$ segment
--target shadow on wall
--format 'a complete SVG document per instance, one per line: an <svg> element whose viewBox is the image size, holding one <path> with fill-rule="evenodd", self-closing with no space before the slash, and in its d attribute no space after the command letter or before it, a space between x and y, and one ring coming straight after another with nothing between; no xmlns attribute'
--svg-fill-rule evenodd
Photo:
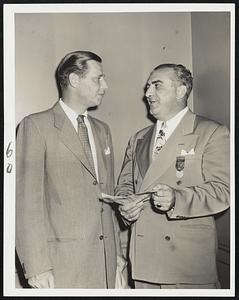
<svg viewBox="0 0 239 300"><path fill-rule="evenodd" d="M230 97L228 100L228 95L227 91L229 87L229 82L226 81L227 77L223 68L218 67L214 67L197 76L195 80L194 89L194 107L196 113L204 116L214 120L223 124L229 126L228 120L230 119ZM224 109L225 116L221 114L219 110ZM225 86L225 88L219 87L223 83Z"/></svg>

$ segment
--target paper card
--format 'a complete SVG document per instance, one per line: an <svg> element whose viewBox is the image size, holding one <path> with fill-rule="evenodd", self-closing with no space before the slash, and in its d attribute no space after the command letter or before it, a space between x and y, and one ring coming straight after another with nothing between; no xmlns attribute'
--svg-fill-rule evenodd
<svg viewBox="0 0 239 300"><path fill-rule="evenodd" d="M143 193L134 194L127 196L114 196L103 193L101 193L102 197L101 200L102 200L107 203L110 203L125 204L127 200L129 202L135 201L134 198L134 196L142 196L135 202L145 201L143 202L149 201L151 197L150 196L151 193L149 192L145 192L147 193L141 192Z"/></svg>

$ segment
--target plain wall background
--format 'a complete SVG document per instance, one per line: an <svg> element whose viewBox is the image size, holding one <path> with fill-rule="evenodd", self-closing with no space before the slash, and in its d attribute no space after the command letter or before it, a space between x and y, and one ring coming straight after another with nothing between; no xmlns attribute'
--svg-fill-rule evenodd
<svg viewBox="0 0 239 300"><path fill-rule="evenodd" d="M109 124L112 132L115 156L115 174L117 179L121 167L126 146L129 139L132 134L151 123L147 116L146 106L142 100L144 86L151 70L158 64L166 62L175 62L185 64L190 70L192 66L191 31L191 22L190 13L100 13L56 14L52 13L44 14L15 14L16 35L16 125L25 116L31 113L47 109L53 105L57 100L58 95L54 77L55 70L60 60L66 53L76 50L89 50L95 52L103 58L103 66L109 88L100 107L90 113Z"/></svg>

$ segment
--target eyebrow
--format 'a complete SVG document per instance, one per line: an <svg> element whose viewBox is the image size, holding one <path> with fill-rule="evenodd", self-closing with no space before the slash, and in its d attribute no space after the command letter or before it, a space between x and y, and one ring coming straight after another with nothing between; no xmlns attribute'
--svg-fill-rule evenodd
<svg viewBox="0 0 239 300"><path fill-rule="evenodd" d="M154 82L153 80L151 84L162 83L164 83L160 80L155 80Z"/></svg>

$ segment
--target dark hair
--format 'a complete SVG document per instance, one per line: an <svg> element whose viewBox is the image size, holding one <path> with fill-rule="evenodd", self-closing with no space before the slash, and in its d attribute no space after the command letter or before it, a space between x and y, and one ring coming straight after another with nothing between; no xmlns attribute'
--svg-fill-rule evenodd
<svg viewBox="0 0 239 300"><path fill-rule="evenodd" d="M155 67L153 71L155 71L161 69L169 68L173 69L176 75L178 80L184 85L186 86L187 90L184 99L187 100L189 96L192 89L193 83L193 78L191 72L184 66L180 64L173 64L169 63L167 64L162 64Z"/></svg>
<svg viewBox="0 0 239 300"><path fill-rule="evenodd" d="M87 61L92 60L94 60L101 63L102 59L96 54L92 52L86 51L73 51L75 52L68 53L60 62L57 68L56 73L56 79L58 87L61 91L65 89L68 86L69 82L69 76L71 73L75 73L83 77L87 72L88 68L87 65Z"/></svg>

